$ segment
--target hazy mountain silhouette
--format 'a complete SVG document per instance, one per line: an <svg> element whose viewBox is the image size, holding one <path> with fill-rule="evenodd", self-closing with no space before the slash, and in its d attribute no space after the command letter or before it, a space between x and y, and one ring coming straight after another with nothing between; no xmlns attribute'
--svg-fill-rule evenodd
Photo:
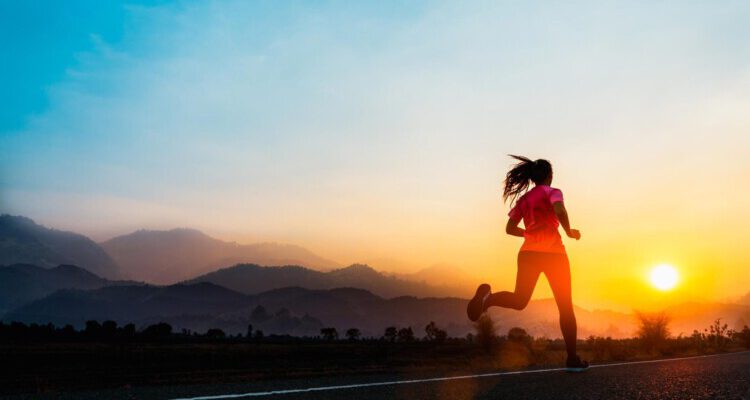
<svg viewBox="0 0 750 400"><path fill-rule="evenodd" d="M245 333L249 324L268 333L282 333L300 335L318 334L323 325L320 321L307 315L295 316L282 306L267 311L262 307L258 308L252 297L206 282L193 284L179 284L167 286L137 285L114 286L91 290L60 290L42 299L32 302L4 315L3 320L45 324L49 322L58 325L70 324L80 328L89 320L113 320L121 324L134 323L140 328L159 322L168 322L177 331L185 329L204 333L208 328L219 328L231 333ZM237 310L235 315L227 314ZM248 310L244 314L239 310Z"/></svg>
<svg viewBox="0 0 750 400"><path fill-rule="evenodd" d="M246 296L222 287L208 283L200 283L192 285L176 285L166 286L136 285L110 286L92 290L60 290L42 299L34 301L5 315L4 319L28 322L82 325L89 319L104 320L110 319L120 322L136 322L151 318L155 319L186 315L217 315L225 311L249 305L250 299Z"/></svg>
<svg viewBox="0 0 750 400"><path fill-rule="evenodd" d="M76 233L50 229L36 223L29 218L4 214L0 218L0 265L23 264L33 264L47 269L62 264L76 265L100 276L111 279L119 277L117 265L101 247L87 237Z"/></svg>
<svg viewBox="0 0 750 400"><path fill-rule="evenodd" d="M665 311L671 318L670 329L674 335L682 334L688 337L696 328L700 331L712 324L716 319L721 318L721 324L727 323L729 328L741 330L744 325L750 325L750 306L741 304L707 303L698 303L692 302L682 304L667 308Z"/></svg>
<svg viewBox="0 0 750 400"><path fill-rule="evenodd" d="M34 300L41 298L61 289L93 289L111 285L113 282L99 277L81 268L70 265L61 265L49 269L27 264L15 264L8 266L0 266L0 314Z"/></svg>
<svg viewBox="0 0 750 400"><path fill-rule="evenodd" d="M457 298L420 298L405 296L386 299L362 289L342 288L315 290L293 287L283 288L249 296L209 283L204 282L160 287L147 285L108 287L92 290L61 290L40 300L34 301L7 314L3 319L35 323L73 324L80 327L88 320L114 320L122 324L132 322L140 327L162 321L170 323L176 330L187 329L200 332L216 326L230 333L244 333L248 324L267 333L306 335L318 335L321 327L334 326L341 332L355 326L368 336L380 336L387 326L413 327L418 335L429 322L434 321L454 336L463 336L474 330L465 315L466 300ZM521 326L534 335L559 336L556 307L553 300L535 300L530 303L526 312L522 313L506 310L492 311L501 333L515 326ZM585 326L593 321L597 324L622 325L624 321L632 321L631 315L612 313L604 322L598 313L577 309L582 334L606 334L604 330L591 330Z"/></svg>
<svg viewBox="0 0 750 400"><path fill-rule="evenodd" d="M303 335L318 335L321 327L333 326L342 332L351 327L359 328L365 336L380 336L387 326L412 327L418 335L431 320L454 336L462 336L474 331L465 314L467 299L402 296L387 299L363 289L348 288L312 289L297 287L280 288L249 296L208 282L164 286L136 285L114 286L90 290L61 290L9 312L1 319L8 321L83 325L87 319L114 320L120 323L136 323L139 327L162 321L172 324L176 330L187 329L201 332L214 327L223 329L228 333L245 333L248 323L267 333ZM750 306L731 304L691 304L666 309L671 318L670 328L673 334L690 335L694 329L702 330L719 317L733 328L750 320ZM558 312L553 299L531 300L524 312L492 308L491 313L501 334L518 325L534 336L559 337ZM638 325L634 315L606 310L587 310L576 306L580 337L596 336L633 337Z"/></svg>
<svg viewBox="0 0 750 400"><path fill-rule="evenodd" d="M167 284L177 282L224 267L241 263L253 263L261 265L275 265L298 264L320 269L337 267L336 263L316 255L308 250L298 246L285 244L267 243L244 245L218 240L194 229L174 229L166 231L142 230L113 238L100 244L108 254L121 265L124 276L157 284Z"/></svg>
<svg viewBox="0 0 750 400"><path fill-rule="evenodd" d="M367 290L379 296L388 298L397 296L408 295L423 297L446 296L456 292L451 289L431 286L421 282L415 282L401 279L381 273L365 265L356 264L348 267L325 272L321 272L298 266L265 267L253 264L242 264L222 269L194 278L188 282L211 282L247 294L255 294L266 291L280 288L297 286L309 289L329 289L343 287L354 287Z"/></svg>
<svg viewBox="0 0 750 400"><path fill-rule="evenodd" d="M747 305L750 306L750 292L748 292L740 298L737 302L739 304Z"/></svg>

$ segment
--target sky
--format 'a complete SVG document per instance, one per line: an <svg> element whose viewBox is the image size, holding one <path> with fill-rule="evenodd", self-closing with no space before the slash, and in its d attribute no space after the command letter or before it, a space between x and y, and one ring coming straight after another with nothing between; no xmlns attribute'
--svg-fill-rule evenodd
<svg viewBox="0 0 750 400"><path fill-rule="evenodd" d="M47 226L80 232L100 241L138 229L196 228L218 238L246 243L270 241L298 244L344 265L363 261L385 271L410 272L439 263L503 289L513 286L519 240L503 233L509 206L501 201L502 180L515 154L551 160L555 171L553 186L562 189L573 226L582 231L582 241L566 242L573 269L574 302L590 308L655 309L681 301L724 301L748 292L750 256L745 250L749 238L750 118L750 6L745 2L444 2L396 1L220 2L8 1L0 3L0 88L0 212L25 215ZM648 270L659 263L674 264L681 276L676 290L660 293L647 284ZM541 284L535 297L550 296L546 284Z"/></svg>

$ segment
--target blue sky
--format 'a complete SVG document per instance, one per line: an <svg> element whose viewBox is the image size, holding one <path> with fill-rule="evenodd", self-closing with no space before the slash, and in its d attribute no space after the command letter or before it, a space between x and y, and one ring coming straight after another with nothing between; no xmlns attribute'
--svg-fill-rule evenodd
<svg viewBox="0 0 750 400"><path fill-rule="evenodd" d="M5 131L23 128L27 115L43 112L49 105L46 88L64 79L68 68L77 64L80 54L95 50L91 35L96 35L111 43L117 43L121 41L127 14L121 2L103 1L94 3L90 1L46 2L5 1L0 4L0 45L6 55L2 64L2 85L5 89L0 96L3 106L0 110L0 130Z"/></svg>
<svg viewBox="0 0 750 400"><path fill-rule="evenodd" d="M137 228L197 227L222 238L243 241L270 240L299 243L341 262L390 260L383 265L415 267L438 263L464 263L489 268L518 244L501 236L506 208L499 200L500 184L512 152L553 160L557 185L564 189L572 211L590 233L589 251L610 254L601 247L613 241L632 243L641 234L672 238L621 262L650 262L697 238L697 231L721 225L739 230L748 210L728 192L749 176L746 158L750 75L750 7L742 2L373 2L5 2L0 3L0 45L6 56L0 68L0 144L0 211L26 215L50 226L79 231L101 240ZM696 250L695 260L734 242L727 237ZM668 181L670 196L650 196L664 189ZM711 181L711 191L696 184Z"/></svg>

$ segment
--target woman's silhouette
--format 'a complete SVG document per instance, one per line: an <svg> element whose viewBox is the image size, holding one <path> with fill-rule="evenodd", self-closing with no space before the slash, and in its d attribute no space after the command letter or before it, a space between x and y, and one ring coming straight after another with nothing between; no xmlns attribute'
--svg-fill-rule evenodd
<svg viewBox="0 0 750 400"><path fill-rule="evenodd" d="M476 321L487 308L494 306L522 310L528 304L540 274L544 273L550 284L560 314L560 325L565 342L568 355L566 365L569 371L582 371L588 367L588 363L580 359L576 353L577 327L572 303L569 261L557 227L561 224L569 238L580 239L580 232L570 226L561 190L550 187L553 176L552 167L549 161L541 159L533 161L525 157L510 155L519 161L507 174L504 184L503 201L511 200L512 207L506 227L506 233L525 238L518 255L518 265L515 292L492 292L489 284L483 284L478 287L475 295L468 305L467 314L472 321ZM527 191L531 181L536 185ZM518 227L523 219L525 229Z"/></svg>

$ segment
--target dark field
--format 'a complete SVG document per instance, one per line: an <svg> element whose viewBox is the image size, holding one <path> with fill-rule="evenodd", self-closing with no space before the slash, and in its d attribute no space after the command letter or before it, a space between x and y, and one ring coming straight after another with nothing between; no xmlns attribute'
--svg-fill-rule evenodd
<svg viewBox="0 0 750 400"><path fill-rule="evenodd" d="M0 346L0 355L7 367L0 377L1 395L51 395L94 390L113 389L125 392L137 387L186 386L213 387L217 385L275 382L305 382L333 378L357 381L364 377L391 374L402 376L439 376L562 366L564 358L563 343L547 342L542 346L538 342L526 343L504 341L489 349L461 340L452 340L442 343L419 342L393 343L374 340L350 342L262 343L227 342L219 343L122 343L112 344L96 343L20 344ZM584 357L597 361L597 353L590 342L581 341L581 351ZM656 357L632 353L627 359L634 360ZM692 351L686 355L698 354Z"/></svg>
<svg viewBox="0 0 750 400"><path fill-rule="evenodd" d="M140 343L108 344L84 343L0 345L0 356L8 369L0 375L1 394L39 393L147 385L205 384L319 376L406 370L477 369L492 367L494 359L479 348L462 342L437 344L425 343L336 342L332 343L281 344L228 343L206 344L144 344Z"/></svg>

